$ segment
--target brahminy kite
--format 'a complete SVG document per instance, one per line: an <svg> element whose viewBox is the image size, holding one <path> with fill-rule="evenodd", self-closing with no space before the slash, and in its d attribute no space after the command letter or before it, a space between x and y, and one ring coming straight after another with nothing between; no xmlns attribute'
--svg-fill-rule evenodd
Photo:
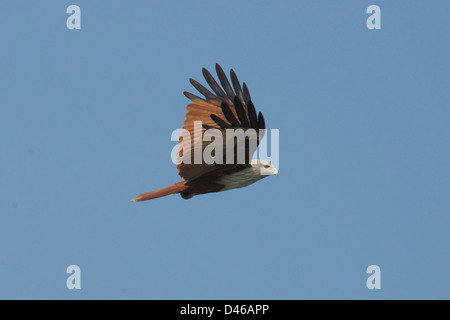
<svg viewBox="0 0 450 320"><path fill-rule="evenodd" d="M131 201L144 201L178 193L185 199L189 199L196 195L224 191L231 189L244 187L270 175L278 175L278 170L270 163L264 160L252 160L252 157L264 134L265 128L265 121L261 112L257 114L247 86L244 81L242 88L234 71L230 69L231 86L222 68L216 63L216 71L222 87L218 84L209 71L204 68L202 70L204 77L214 93L193 79L189 81L205 98L201 98L189 92L184 92L185 96L190 99L192 103L187 105L187 112L183 127L184 133L179 139L178 166L179 174L184 180L168 187L156 191L145 193L136 197ZM220 161L210 162L201 157L199 162L195 155L199 151L200 157L214 141L222 140L221 149L212 150L211 155L217 154ZM230 130L244 132L243 137L245 154L239 162L238 136L231 136L231 140L227 136ZM205 138L206 133L212 130L215 139ZM250 130L255 134L247 135ZM228 147L231 141L232 147Z"/></svg>

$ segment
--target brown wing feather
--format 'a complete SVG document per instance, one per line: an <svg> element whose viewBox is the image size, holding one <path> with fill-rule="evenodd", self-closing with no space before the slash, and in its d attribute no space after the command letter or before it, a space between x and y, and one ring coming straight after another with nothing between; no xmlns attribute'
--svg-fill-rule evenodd
<svg viewBox="0 0 450 320"><path fill-rule="evenodd" d="M195 128L194 123L196 121L201 121L203 125L208 125L208 126L220 129L220 128L211 118L211 114L214 114L221 118L225 118L221 110L221 108L213 104L207 104L202 101L195 100L193 104L189 104L187 107L186 120L185 118L183 129L188 131L190 136L190 140L184 141L184 137L180 137L179 147L178 164L177 168L181 177L188 181L191 181L199 177L208 172L216 170L218 166L212 165L208 165L204 163L200 164L194 164L192 157L195 143L200 140L203 134L206 129L202 127Z"/></svg>
<svg viewBox="0 0 450 320"><path fill-rule="evenodd" d="M241 128L245 130L256 126L254 119L255 118L253 105L249 97L248 89L245 85L245 96L249 101L242 99L242 92L240 92L240 85L234 72L230 72L234 87L239 91L233 98L230 91L229 85L223 88L231 95L227 97L216 87L217 83L213 80L211 75L204 69L203 73L206 74L206 79L209 84L213 84L213 91L222 95L216 96L198 83L198 82L191 80L191 83L202 93L207 93L204 99L187 92L184 94L193 102L186 107L187 111L183 128L189 132L190 138L185 139L181 136L179 143L178 168L180 176L188 181L192 181L216 170L240 170L248 166L252 155L246 157L246 165L214 164L193 164L193 158L194 148L198 147L202 149L202 155L204 149L210 142L203 142L202 145L198 145L198 141L202 138L203 134L206 129L203 127L198 127L196 132L194 122L201 121L201 124L211 128L223 129L210 116L215 115L226 123L228 127L237 128ZM230 118L229 110L239 122L239 126L231 125L221 107L222 103L226 103L229 107L228 118ZM215 69L218 70L219 79L222 84L229 82L218 64ZM241 105L237 111L234 103L232 100L237 96ZM259 137L257 143L258 145L261 137ZM249 115L249 104L251 104ZM256 150L252 150L252 154Z"/></svg>

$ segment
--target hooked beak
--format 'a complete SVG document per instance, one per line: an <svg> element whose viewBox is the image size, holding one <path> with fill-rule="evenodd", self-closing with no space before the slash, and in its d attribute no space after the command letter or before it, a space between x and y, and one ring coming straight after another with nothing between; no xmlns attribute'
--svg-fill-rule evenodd
<svg viewBox="0 0 450 320"><path fill-rule="evenodd" d="M278 176L278 170L275 168L273 168L273 174L277 176Z"/></svg>

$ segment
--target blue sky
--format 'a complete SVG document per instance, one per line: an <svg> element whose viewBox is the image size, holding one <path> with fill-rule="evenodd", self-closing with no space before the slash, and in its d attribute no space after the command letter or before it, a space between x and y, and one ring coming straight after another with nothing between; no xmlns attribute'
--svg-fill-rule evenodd
<svg viewBox="0 0 450 320"><path fill-rule="evenodd" d="M450 200L449 23L449 1L270 1L183 1L49 1L41 2L5 0L0 3L0 298L70 299L449 299L450 239ZM187 100L181 92L194 90L187 80L191 77L203 83L201 67L213 70L217 61L225 69L233 68L249 86L256 109L264 113L267 127L280 130L280 176L267 178L247 188L185 199L176 195L143 203L129 202L135 195L167 186L181 180L169 157L174 144L169 138L173 130L182 126ZM66 29L66 8L73 3L81 7L81 30ZM66 268L73 264L81 267L81 290L66 289ZM377 264L381 269L381 290L366 289L366 267ZM374 4L381 7L381 30L366 29L367 7Z"/></svg>

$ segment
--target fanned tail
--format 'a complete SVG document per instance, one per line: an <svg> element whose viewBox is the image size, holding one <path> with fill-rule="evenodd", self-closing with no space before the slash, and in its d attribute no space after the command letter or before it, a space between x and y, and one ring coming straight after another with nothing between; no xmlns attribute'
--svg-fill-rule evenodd
<svg viewBox="0 0 450 320"><path fill-rule="evenodd" d="M182 192L188 188L186 185L186 181L182 181L175 184L165 188L151 192L141 194L130 201L132 201L136 202L149 200L166 196L171 194L178 193Z"/></svg>

